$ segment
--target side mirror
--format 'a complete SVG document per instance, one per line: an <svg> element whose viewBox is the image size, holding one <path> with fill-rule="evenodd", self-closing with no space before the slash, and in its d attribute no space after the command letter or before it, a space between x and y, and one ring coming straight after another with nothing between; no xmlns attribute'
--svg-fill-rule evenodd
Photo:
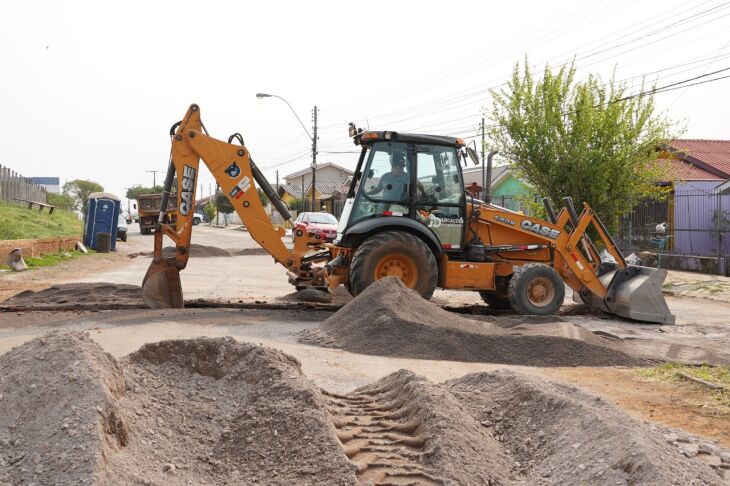
<svg viewBox="0 0 730 486"><path fill-rule="evenodd" d="M371 179L372 179L374 175L374 172L371 168L368 173L368 177L366 178Z"/></svg>
<svg viewBox="0 0 730 486"><path fill-rule="evenodd" d="M479 157L475 149L471 147L466 147L466 151L474 165L478 165L480 164L479 159Z"/></svg>

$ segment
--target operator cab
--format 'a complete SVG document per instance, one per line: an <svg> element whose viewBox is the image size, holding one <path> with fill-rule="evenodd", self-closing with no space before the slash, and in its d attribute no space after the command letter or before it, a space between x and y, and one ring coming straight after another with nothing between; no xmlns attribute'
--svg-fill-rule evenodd
<svg viewBox="0 0 730 486"><path fill-rule="evenodd" d="M409 222L412 232L427 233L433 246L438 246L437 252L462 252L464 247L465 193L460 163L467 159L464 140L452 137L375 131L357 131L351 124L351 135L357 145L361 145L362 151L348 194L338 230L338 243L344 246L357 245L358 235L392 225L402 226L406 222L392 218L404 218L420 223L415 225Z"/></svg>

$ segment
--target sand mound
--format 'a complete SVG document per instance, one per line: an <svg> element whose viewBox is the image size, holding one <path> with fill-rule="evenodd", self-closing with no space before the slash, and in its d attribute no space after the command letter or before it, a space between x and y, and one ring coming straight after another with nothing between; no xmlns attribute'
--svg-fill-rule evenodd
<svg viewBox="0 0 730 486"><path fill-rule="evenodd" d="M486 362L538 366L564 366L579 365L600 366L641 364L641 361L626 354L619 349L620 343L596 336L558 318L551 324L545 324L545 317L535 318L536 324L528 324L530 316L521 316L515 319L503 319L501 326L497 318L472 320L447 311L423 299L415 292L405 287L397 278L387 278L376 282L320 325L318 329L305 331L299 340L305 343L342 348L356 353L400 357L473 362Z"/></svg>
<svg viewBox="0 0 730 486"><path fill-rule="evenodd" d="M374 384L356 390L350 395L328 395L330 402L328 406L340 440L349 458L358 467L358 480L362 483L379 478L390 484L460 484L467 485L504 484L510 475L509 461L500 444L471 416L463 411L463 407L445 388L433 384L409 371L402 370L380 380Z"/></svg>
<svg viewBox="0 0 730 486"><path fill-rule="evenodd" d="M528 484L582 485L587 484L669 484L696 485L725 484L723 469L730 468L730 458L724 450L705 440L674 430L636 420L599 398L584 393L572 387L528 377L505 370L495 372L472 374L444 384L470 414L504 445L507 453L516 461L515 466Z"/></svg>
<svg viewBox="0 0 730 486"><path fill-rule="evenodd" d="M358 466L358 481L364 482L379 478L391 484L544 484L567 485L602 484L694 484L699 485L722 484L725 467L730 467L730 458L725 451L702 439L635 420L601 400L568 387L507 372L473 374L438 386L408 371L402 370L346 395L328 395L329 407L340 440L350 460Z"/></svg>
<svg viewBox="0 0 730 486"><path fill-rule="evenodd" d="M86 484L102 482L104 460L129 443L129 431L122 420L117 400L125 391L125 381L122 371L114 359L91 341L87 334L78 332L54 332L44 337L31 341L0 356L0 484Z"/></svg>
<svg viewBox="0 0 730 486"><path fill-rule="evenodd" d="M725 472L730 469L730 452L694 436L634 420L603 401L569 387L508 372L474 374L439 385L403 370L344 396L318 390L302 373L298 360L281 352L227 338L166 341L147 345L117 362L83 332L52 332L0 356L0 484L322 484L326 485L375 484L703 484L722 484Z"/></svg>
<svg viewBox="0 0 730 486"><path fill-rule="evenodd" d="M147 345L118 363L84 334L67 332L36 339L0 357L0 483L85 484L93 483L126 484L354 484L354 466L348 462L337 440L320 392L302 375L298 361L285 354L258 346L238 343L230 338L169 341Z"/></svg>
<svg viewBox="0 0 730 486"><path fill-rule="evenodd" d="M227 251L227 250L212 246L203 245L192 243L188 249L190 258L220 257L227 257L231 256L231 252ZM163 247L162 252L163 257L174 257L176 253L175 247L171 246ZM149 252L150 257L153 252Z"/></svg>
<svg viewBox="0 0 730 486"><path fill-rule="evenodd" d="M21 292L1 302L2 305L23 307L30 306L41 310L46 307L53 308L61 306L67 307L97 305L102 306L132 306L139 307L143 306L141 287L133 285L101 282L99 283L79 283L55 285L39 291L33 291L29 290Z"/></svg>

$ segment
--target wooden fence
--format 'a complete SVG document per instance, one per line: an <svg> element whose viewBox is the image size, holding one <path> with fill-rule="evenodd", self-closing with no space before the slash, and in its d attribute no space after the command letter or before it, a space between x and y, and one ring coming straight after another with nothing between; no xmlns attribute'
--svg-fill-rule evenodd
<svg viewBox="0 0 730 486"><path fill-rule="evenodd" d="M0 165L0 200L11 203L20 204L16 199L21 199L34 201L43 203L47 203L47 194L45 188L32 182L32 179L25 177L6 167Z"/></svg>

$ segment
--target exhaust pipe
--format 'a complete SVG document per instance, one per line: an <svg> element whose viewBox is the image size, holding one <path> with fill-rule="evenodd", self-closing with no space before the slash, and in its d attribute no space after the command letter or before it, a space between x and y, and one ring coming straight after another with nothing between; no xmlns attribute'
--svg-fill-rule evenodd
<svg viewBox="0 0 730 486"><path fill-rule="evenodd" d="M494 155L498 154L498 150L493 150L488 153L486 164L486 173L484 172L485 164L483 160L483 186L484 203L491 203L491 189L492 167L492 160Z"/></svg>

